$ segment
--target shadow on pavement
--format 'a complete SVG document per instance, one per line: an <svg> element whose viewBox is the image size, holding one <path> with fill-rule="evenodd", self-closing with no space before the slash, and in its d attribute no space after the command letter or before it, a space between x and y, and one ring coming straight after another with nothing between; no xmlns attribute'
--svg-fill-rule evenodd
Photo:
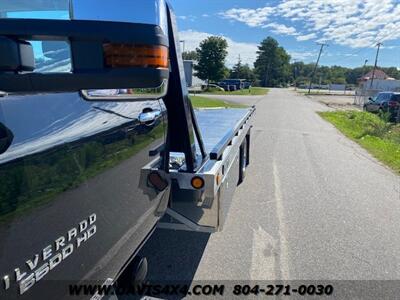
<svg viewBox="0 0 400 300"><path fill-rule="evenodd" d="M181 285L190 285L194 277L206 246L211 235L207 233L202 233L157 229L141 250L138 256L146 257L148 261L148 274L147 279L150 284L165 284L177 282ZM177 295L175 297L167 299L177 299Z"/></svg>

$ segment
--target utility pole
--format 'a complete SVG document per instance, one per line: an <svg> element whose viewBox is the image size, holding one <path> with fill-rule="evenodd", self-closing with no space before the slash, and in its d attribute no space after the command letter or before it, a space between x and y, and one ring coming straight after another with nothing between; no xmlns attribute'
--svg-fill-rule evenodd
<svg viewBox="0 0 400 300"><path fill-rule="evenodd" d="M365 60L362 71L363 73L362 77L364 77L366 74L366 66L368 62L368 59L365 59Z"/></svg>
<svg viewBox="0 0 400 300"><path fill-rule="evenodd" d="M319 43L319 44L321 47L319 53L318 58L313 71L310 81L309 87L308 94L310 94L313 80L314 80L315 73L317 69L322 52L324 47L329 45L325 44L327 43Z"/></svg>
<svg viewBox="0 0 400 300"><path fill-rule="evenodd" d="M297 62L298 62L295 58L293 61L293 68L294 66L293 70L294 80L294 85L296 91L297 89Z"/></svg>
<svg viewBox="0 0 400 300"><path fill-rule="evenodd" d="M378 48L377 49L376 57L374 66L372 76L370 87L370 89L372 89L375 75L375 72L377 67L378 59L380 48L380 46L383 44L379 42L377 45Z"/></svg>

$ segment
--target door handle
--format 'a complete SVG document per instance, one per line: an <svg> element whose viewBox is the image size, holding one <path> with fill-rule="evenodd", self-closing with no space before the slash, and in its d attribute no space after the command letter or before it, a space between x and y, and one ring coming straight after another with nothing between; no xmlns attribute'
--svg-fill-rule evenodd
<svg viewBox="0 0 400 300"><path fill-rule="evenodd" d="M153 111L144 112L140 114L138 118L140 123L148 126L152 126L161 115L161 111L159 110L151 110Z"/></svg>
<svg viewBox="0 0 400 300"><path fill-rule="evenodd" d="M12 132L6 126L1 123L0 124L0 154L1 154L7 151L7 150L11 145L14 138L14 136Z"/></svg>

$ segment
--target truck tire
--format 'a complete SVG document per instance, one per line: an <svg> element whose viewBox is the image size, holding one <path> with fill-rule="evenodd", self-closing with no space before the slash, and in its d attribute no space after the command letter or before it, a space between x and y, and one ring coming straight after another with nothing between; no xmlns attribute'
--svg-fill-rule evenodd
<svg viewBox="0 0 400 300"><path fill-rule="evenodd" d="M248 153L248 149L247 136L240 147L239 154L239 174L238 185L239 185L244 181L246 174L246 170L248 163L248 159L247 157Z"/></svg>

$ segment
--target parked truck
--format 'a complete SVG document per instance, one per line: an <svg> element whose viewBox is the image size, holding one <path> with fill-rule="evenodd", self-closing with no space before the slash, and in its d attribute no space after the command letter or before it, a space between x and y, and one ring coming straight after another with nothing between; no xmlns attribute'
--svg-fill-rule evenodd
<svg viewBox="0 0 400 300"><path fill-rule="evenodd" d="M157 227L211 233L221 230L235 190L244 179L249 162L251 130L255 108L208 110L194 110L188 96L175 17L170 5L162 0L122 1L2 0L0 6L0 137L0 299L58 299L69 296L69 287L74 284L91 283L110 285L136 284L144 279L147 260L136 255Z"/></svg>

